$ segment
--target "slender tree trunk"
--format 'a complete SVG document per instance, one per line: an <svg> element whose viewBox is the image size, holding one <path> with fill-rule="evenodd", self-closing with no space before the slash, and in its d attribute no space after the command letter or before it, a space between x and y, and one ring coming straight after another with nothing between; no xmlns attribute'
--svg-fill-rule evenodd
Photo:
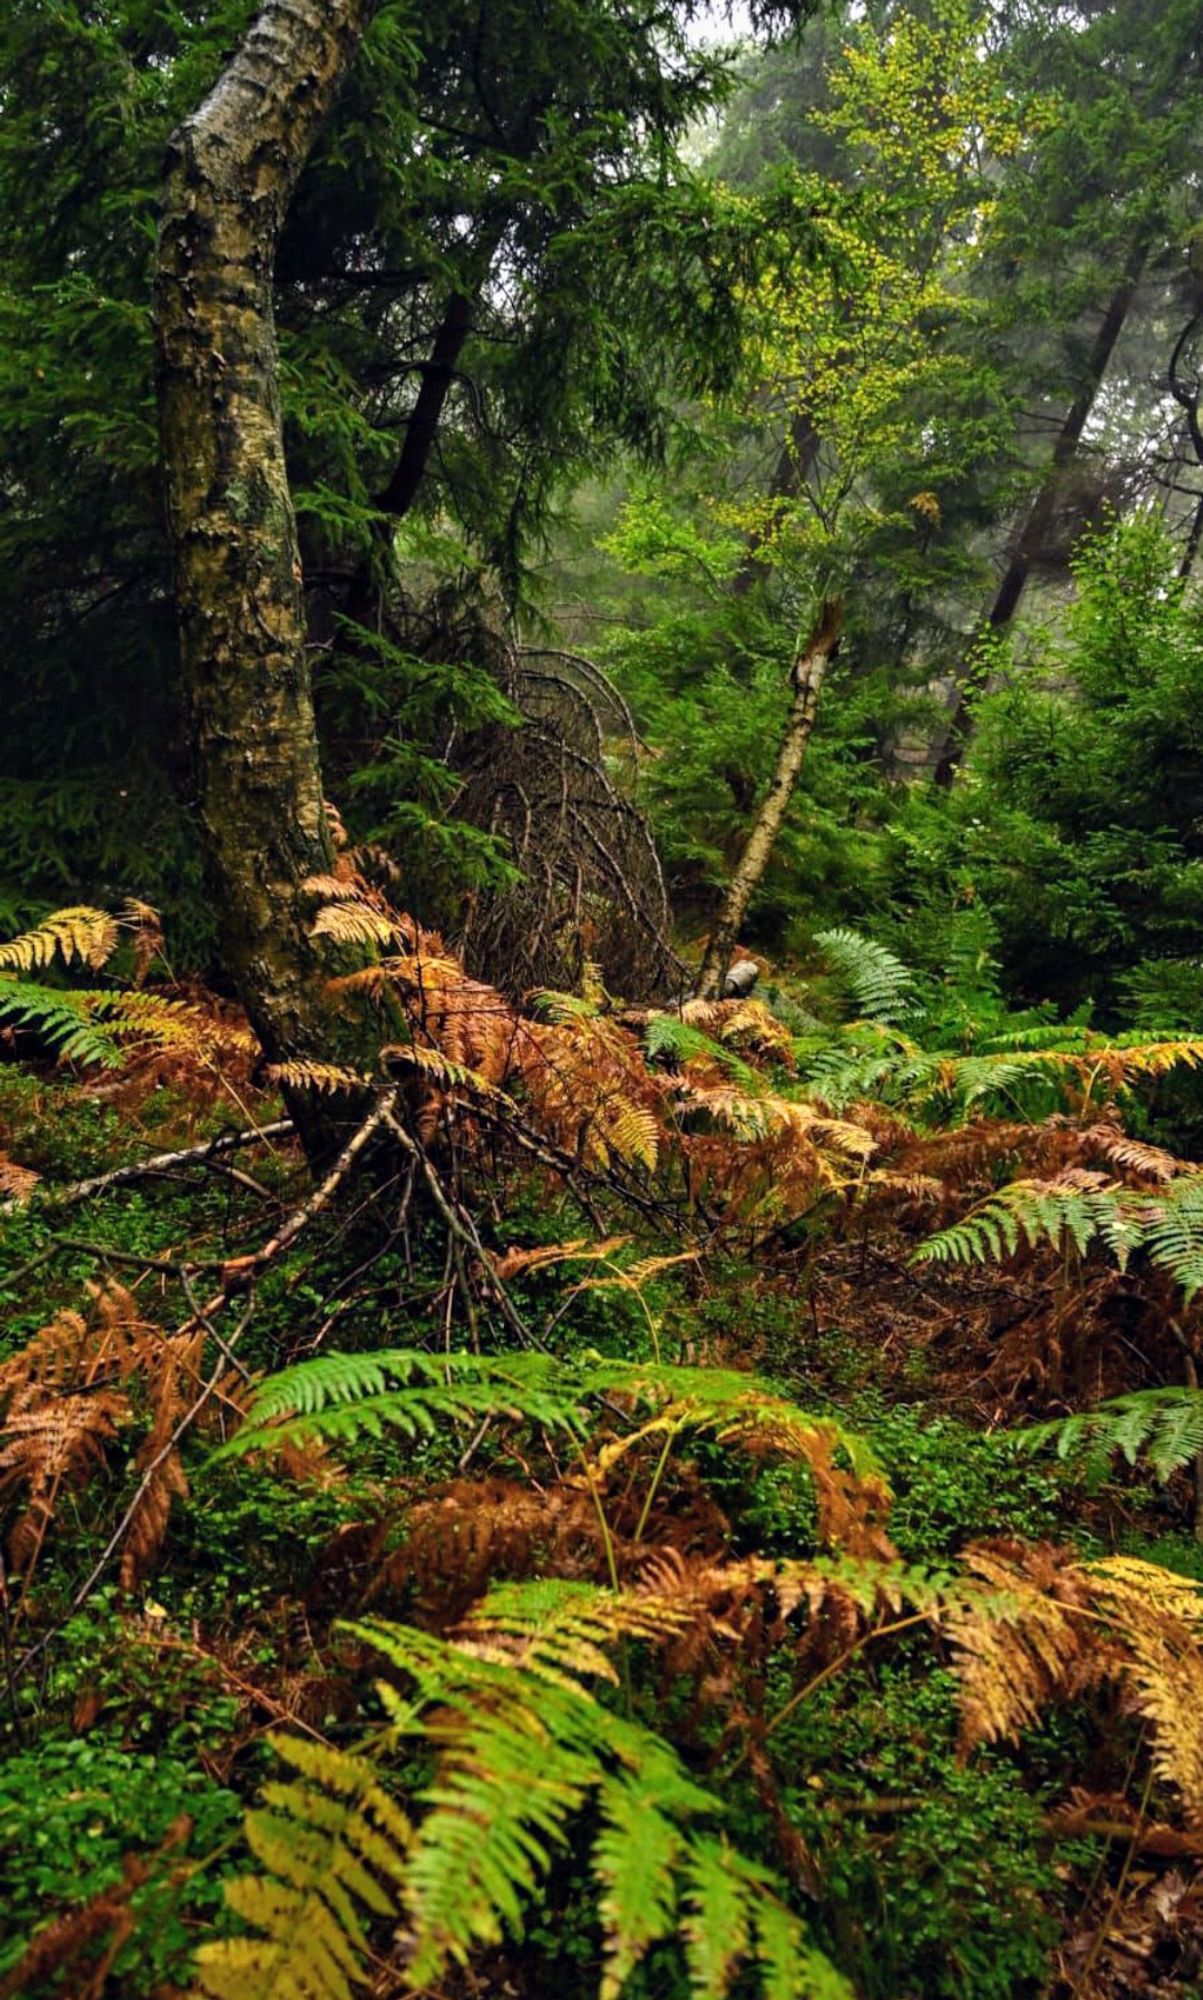
<svg viewBox="0 0 1203 2000"><path fill-rule="evenodd" d="M199 807L219 919L222 961L271 1059L331 1051L331 1021L323 972L308 936L305 877L328 870L331 858L313 713L296 523L285 463L273 309L273 270L278 239L294 187L372 10L373 0L267 0L216 87L169 141L162 195L154 307L161 444Z"/></svg>
<svg viewBox="0 0 1203 2000"><path fill-rule="evenodd" d="M1058 433L1048 471L1021 524L993 601L976 637L1006 630L1019 608L1034 564L1044 546L1057 508L1061 474L1076 456L1089 415L1105 378L1114 350L1133 304L1151 244L1145 235L1133 249L1104 313L1088 358L1079 392ZM946 787L951 785L967 748L970 718L966 702L967 680L956 687L949 710L946 735L935 768L936 783Z"/></svg>
<svg viewBox="0 0 1203 2000"><path fill-rule="evenodd" d="M421 386L408 422L403 448L388 484L375 502L384 511L397 518L404 517L415 499L432 450L446 399L453 382L460 356L472 326L475 300L458 291L451 296L432 346L430 360L424 367Z"/></svg>
<svg viewBox="0 0 1203 2000"><path fill-rule="evenodd" d="M401 452L386 485L373 498L379 517L373 525L372 546L352 576L343 607L344 615L354 623L367 626L378 624L397 526L416 501L435 447L447 399L457 374L460 357L472 331L481 290L500 237L500 229L487 234L479 252L480 284L474 289L452 291L432 343L429 359L422 366L422 381L407 423Z"/></svg>
<svg viewBox="0 0 1203 2000"><path fill-rule="evenodd" d="M820 696L828 666L838 650L843 620L843 604L840 598L826 598L804 647L800 650L793 671L794 694L773 777L728 888L720 916L707 943L696 986L698 997L711 998L720 993L749 903L770 858L803 765L816 718Z"/></svg>
<svg viewBox="0 0 1203 2000"><path fill-rule="evenodd" d="M1200 495L1194 510L1177 572L1179 580L1184 583L1190 580L1203 538L1203 495Z"/></svg>

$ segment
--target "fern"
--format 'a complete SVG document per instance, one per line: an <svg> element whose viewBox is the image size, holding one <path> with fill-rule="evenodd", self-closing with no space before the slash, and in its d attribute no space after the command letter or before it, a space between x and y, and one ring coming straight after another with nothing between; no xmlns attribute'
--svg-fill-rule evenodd
<svg viewBox="0 0 1203 2000"><path fill-rule="evenodd" d="M645 1048L651 1061L667 1057L676 1064L696 1059L704 1059L714 1063L749 1089L754 1090L760 1086L760 1074L728 1046L707 1034L699 1027L675 1014L665 1012L652 1014L645 1027Z"/></svg>
<svg viewBox="0 0 1203 2000"><path fill-rule="evenodd" d="M234 1886L229 1900L265 1937L208 1944L199 1955L201 1990L218 2000L237 1994L343 2000L361 1965L365 1941L357 1906L403 1916L408 1940L406 1984L424 1990L478 1950L518 1935L557 1854L584 1822L592 1828L591 1860L605 1942L601 2000L616 2000L651 1945L680 1936L697 2000L722 2000L738 1977L755 1971L765 2000L847 2000L848 1987L807 1939L770 1878L709 1829L722 1809L661 1738L603 1704L594 1689L618 1680L609 1652L617 1644L671 1638L685 1614L680 1604L646 1591L609 1592L578 1584L540 1582L493 1591L452 1640L377 1619L346 1628L380 1654L395 1675L378 1690L389 1723L364 1754L327 1763L325 1750L279 1743L309 1782L274 1788L275 1815L248 1820L252 1847L268 1873ZM396 1807L379 1772L415 1745L434 1750L437 1762L410 1824ZM309 1925L321 1940L320 1981L312 1975Z"/></svg>
<svg viewBox="0 0 1203 2000"><path fill-rule="evenodd" d="M1167 1482L1174 1472L1197 1459L1203 1451L1203 1390L1186 1387L1172 1387L1133 1393L1113 1399L1090 1411L1078 1413L1067 1419L1035 1426L1017 1434L1016 1442L1023 1448L1037 1449L1052 1443L1061 1459L1084 1454L1090 1475L1101 1473L1118 1453L1132 1466L1143 1455L1158 1481Z"/></svg>
<svg viewBox="0 0 1203 2000"><path fill-rule="evenodd" d="M353 1986L362 1982L368 1946L364 1920L389 1916L406 1877L406 1858L413 1834L407 1818L382 1783L371 1759L281 1733L272 1739L276 1752L300 1774L300 1781L270 1783L263 1791L267 1809L252 1810L244 1820L247 1842L266 1874L227 1882L225 1892L229 1906L260 1934L201 1944L196 1954L200 1992L214 2000L351 2000Z"/></svg>
<svg viewBox="0 0 1203 2000"><path fill-rule="evenodd" d="M439 1354L416 1350L384 1350L373 1353L327 1354L280 1371L256 1386L242 1428L214 1454L216 1459L268 1448L305 1436L348 1442L360 1435L380 1436L387 1425L409 1435L430 1434L440 1422L491 1413L581 1434L585 1426L584 1404L618 1395L655 1408L655 1429L708 1431L720 1440L805 1458L817 1441L846 1453L856 1476L878 1476L877 1464L865 1442L830 1418L815 1419L753 1376L735 1370L616 1361L570 1364L542 1351L494 1357L463 1353ZM611 1454L628 1450L638 1433L630 1433Z"/></svg>
<svg viewBox="0 0 1203 2000"><path fill-rule="evenodd" d="M286 1062L269 1065L266 1073L271 1082L295 1089L312 1091L322 1094L357 1093L371 1087L371 1079L365 1074L348 1066L302 1059L293 1059Z"/></svg>
<svg viewBox="0 0 1203 2000"><path fill-rule="evenodd" d="M73 906L54 913L35 928L0 946L0 969L21 974L49 967L57 957L67 966L79 961L95 970L103 967L115 952L119 939L118 921L106 912L85 906Z"/></svg>
<svg viewBox="0 0 1203 2000"><path fill-rule="evenodd" d="M441 1423L504 1414L555 1430L574 1432L581 1430L580 1382L548 1355L533 1352L497 1358L463 1354L437 1355L418 1350L388 1350L365 1354L328 1354L279 1372L256 1387L243 1427L213 1455L216 1459L318 1438L346 1444L364 1435L379 1439L388 1427L410 1437L433 1434Z"/></svg>
<svg viewBox="0 0 1203 2000"><path fill-rule="evenodd" d="M1122 1268L1142 1237L1136 1218L1127 1213L1122 1198L1127 1192L1108 1185L1091 1185L1066 1177L1059 1181L1017 1180L977 1206L958 1222L928 1238L912 1255L915 1262L971 1263L998 1260L1015 1253L1023 1241L1033 1248L1043 1241L1059 1249L1068 1241L1083 1255L1099 1236L1105 1239Z"/></svg>
<svg viewBox="0 0 1203 2000"><path fill-rule="evenodd" d="M653 1414L596 1450L587 1477L603 1485L617 1464L647 1442L663 1450L688 1434L707 1434L726 1445L805 1464L815 1487L820 1540L854 1554L887 1557L894 1553L883 1528L891 1493L866 1443L830 1418L815 1418L754 1377L735 1371L613 1361L571 1365L542 1352L496 1357L397 1350L365 1355L326 1355L283 1371L257 1386L243 1427L215 1454L216 1459L319 1442L346 1446L363 1437L380 1438L388 1427L408 1436L430 1435L441 1425L500 1415L583 1439L588 1429L588 1406L618 1397Z"/></svg>
<svg viewBox="0 0 1203 2000"><path fill-rule="evenodd" d="M1146 1200L1142 1209L1143 1243L1153 1263L1167 1270L1181 1287L1188 1302L1203 1288L1203 1175L1180 1175L1160 1193Z"/></svg>
<svg viewBox="0 0 1203 2000"><path fill-rule="evenodd" d="M115 953L123 930L132 933L136 978L142 978L161 941L156 914L145 905L130 902L119 919L85 906L64 909L0 948L0 1020L34 1031L57 1056L82 1064L111 1069L120 1068L131 1046L194 1051L213 1045L253 1047L249 1035L226 1026L195 1007L157 993L117 988L83 990L46 986L26 975L50 968L57 958L66 967L82 964L99 971Z"/></svg>
<svg viewBox="0 0 1203 2000"><path fill-rule="evenodd" d="M997 1261L1014 1254L1024 1240L1032 1248L1044 1241L1057 1250L1070 1244L1083 1256L1097 1240L1123 1270L1138 1249L1182 1287L1187 1303L1203 1288L1203 1175L1183 1173L1155 1194L1141 1193L1108 1181L1104 1176L1073 1170L1052 1181L1017 1180L987 1199L954 1224L927 1239L912 1255L915 1262L967 1263Z"/></svg>
<svg viewBox="0 0 1203 2000"><path fill-rule="evenodd" d="M835 928L815 934L815 942L850 992L860 1013L868 1020L884 1023L894 1022L913 1009L913 974L886 948L849 929Z"/></svg>

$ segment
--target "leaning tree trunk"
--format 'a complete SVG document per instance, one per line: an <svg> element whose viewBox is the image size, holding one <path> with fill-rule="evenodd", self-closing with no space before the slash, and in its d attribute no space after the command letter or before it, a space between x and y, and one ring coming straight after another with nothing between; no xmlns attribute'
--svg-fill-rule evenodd
<svg viewBox="0 0 1203 2000"><path fill-rule="evenodd" d="M825 673L838 648L843 619L843 604L840 598L826 598L807 641L798 653L793 672L794 695L773 778L728 888L720 916L707 943L696 986L697 996L710 999L720 993L750 900L763 875L785 817L812 735Z"/></svg>
<svg viewBox="0 0 1203 2000"><path fill-rule="evenodd" d="M1134 248L1106 308L1087 361L1079 393L1067 413L1057 437L1049 469L1023 520L989 611L978 630L978 638L1006 630L1019 610L1034 562L1039 558L1056 512L1060 488L1060 476L1076 456L1089 417L1136 296L1139 281L1149 253L1149 239L1145 235ZM966 699L968 683L963 679L955 689L946 726L947 730L934 771L937 784L951 786L968 744L970 715Z"/></svg>
<svg viewBox="0 0 1203 2000"><path fill-rule="evenodd" d="M306 623L294 509L285 465L273 306L273 273L278 238L295 185L373 7L373 0L268 0L214 90L170 139L163 183L154 306L161 444L186 696L189 703L199 809L219 919L222 963L271 1059L330 1051L330 1006L308 927L303 881L331 865L308 666Z"/></svg>

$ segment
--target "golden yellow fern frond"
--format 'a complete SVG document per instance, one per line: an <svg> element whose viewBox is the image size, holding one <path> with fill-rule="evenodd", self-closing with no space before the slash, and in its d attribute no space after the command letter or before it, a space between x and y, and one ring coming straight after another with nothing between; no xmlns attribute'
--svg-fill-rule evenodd
<svg viewBox="0 0 1203 2000"><path fill-rule="evenodd" d="M271 1081L296 1089L305 1089L328 1094L346 1091L360 1091L370 1086L371 1079L361 1072L343 1065L297 1059L268 1066L267 1075Z"/></svg>
<svg viewBox="0 0 1203 2000"><path fill-rule="evenodd" d="M299 1773L299 1780L269 1784L264 1791L267 1809L252 1811L246 1818L247 1840L265 1873L225 1883L226 1901L259 1935L206 1942L197 1950L198 1993L212 2000L349 2000L363 1981L368 1950L364 1916L386 1917L394 1912L405 1876L411 1828L405 1815L383 1785L372 1761L325 1744L283 1734L271 1738L277 1752Z"/></svg>
<svg viewBox="0 0 1203 2000"><path fill-rule="evenodd" d="M594 1125L593 1139L595 1147L602 1156L612 1155L627 1163L643 1166L650 1172L655 1171L659 1155L659 1124L652 1108L619 1098L599 1108Z"/></svg>
<svg viewBox="0 0 1203 2000"><path fill-rule="evenodd" d="M1076 1566L1054 1549L1007 1545L974 1547L965 1553L965 1568L988 1587L978 1603L969 1600L951 1610L948 1623L956 1654L964 1747L1008 1739L1037 1721L1051 1703L1089 1684L1096 1671L1095 1638L1088 1620L1089 1593Z"/></svg>
<svg viewBox="0 0 1203 2000"><path fill-rule="evenodd" d="M512 1102L497 1085L481 1072L462 1062L454 1061L439 1050L416 1044L388 1044L380 1050L381 1061L390 1067L397 1064L408 1065L422 1072L430 1081L447 1089L464 1089L508 1105Z"/></svg>
<svg viewBox="0 0 1203 2000"><path fill-rule="evenodd" d="M497 1276L508 1279L525 1272L575 1260L594 1261L612 1256L629 1244L631 1237L624 1235L601 1239L577 1238L558 1244L536 1246L526 1249L516 1246L495 1257L493 1261Z"/></svg>
<svg viewBox="0 0 1203 2000"><path fill-rule="evenodd" d="M640 1292L649 1281L670 1269L677 1268L686 1263L695 1264L699 1262L702 1254L696 1247L684 1251L670 1254L648 1256L637 1261L624 1270L617 1270L602 1277L582 1280L574 1289L581 1292L593 1290L618 1289ZM610 1254L603 1247L599 1246L602 1255ZM620 1242L628 1239L616 1239Z"/></svg>
<svg viewBox="0 0 1203 2000"><path fill-rule="evenodd" d="M1180 1792L1188 1820L1195 1826L1203 1825L1203 1593L1195 1582L1133 1557L1114 1557L1088 1566L1086 1570L1096 1604L1125 1647L1124 1677L1135 1693L1138 1710L1151 1725L1154 1767L1161 1778Z"/></svg>
<svg viewBox="0 0 1203 2000"><path fill-rule="evenodd" d="M119 940L119 924L109 913L87 906L71 906L54 913L35 928L0 946L0 969L23 972L45 969L57 957L67 964L79 962L96 969L102 967L114 953Z"/></svg>
<svg viewBox="0 0 1203 2000"><path fill-rule="evenodd" d="M678 1089L678 1099L687 1111L698 1109L742 1139L759 1139L784 1131L809 1142L860 1159L867 1159L876 1148L876 1140L865 1126L831 1116L815 1105L769 1092L754 1095L731 1084L702 1084L690 1076Z"/></svg>
<svg viewBox="0 0 1203 2000"><path fill-rule="evenodd" d="M396 947L400 941L395 919L356 897L350 900L327 903L317 913L310 927L310 935L315 938L325 938L338 945L368 945Z"/></svg>
<svg viewBox="0 0 1203 2000"><path fill-rule="evenodd" d="M599 1678L616 1684L618 1675L606 1649L623 1639L642 1639L655 1644L675 1634L690 1615L688 1606L678 1594L659 1596L648 1589L609 1594L581 1586L573 1590L556 1581L541 1594L537 1583L495 1588L456 1630L455 1645L468 1656L520 1670L537 1678L571 1686L581 1679Z"/></svg>

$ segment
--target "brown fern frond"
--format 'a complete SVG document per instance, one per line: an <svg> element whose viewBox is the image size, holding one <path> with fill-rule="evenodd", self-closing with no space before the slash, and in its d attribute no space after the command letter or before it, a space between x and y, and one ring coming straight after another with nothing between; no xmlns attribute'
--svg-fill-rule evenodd
<svg viewBox="0 0 1203 2000"><path fill-rule="evenodd" d="M19 1202L24 1202L40 1182L41 1176L34 1170L23 1166L10 1158L6 1153L0 1152L0 1196L15 1198Z"/></svg>
<svg viewBox="0 0 1203 2000"><path fill-rule="evenodd" d="M184 1386L194 1379L202 1332L168 1338L142 1318L133 1295L120 1285L91 1286L92 1309L90 1317L64 1310L0 1367L0 1400L5 1408L0 1464L0 1492L23 1493L25 1504L9 1533L13 1562L27 1586L64 1489L82 1486L105 1464L107 1452L149 1397L152 1426L136 1457L135 1469L145 1470L169 1440L183 1407ZM135 1576L157 1551L173 1494L184 1492L182 1468L171 1453L155 1471L130 1526L132 1541L129 1574Z"/></svg>
<svg viewBox="0 0 1203 2000"><path fill-rule="evenodd" d="M1079 1136L1082 1147L1098 1153L1111 1164L1122 1168L1126 1173L1159 1183L1165 1183L1185 1172L1192 1171L1191 1163L1181 1160L1166 1149L1134 1139L1113 1124L1103 1123L1085 1129Z"/></svg>
<svg viewBox="0 0 1203 2000"><path fill-rule="evenodd" d="M525 1249L515 1246L492 1258L495 1271L500 1278L507 1280L526 1272L550 1267L568 1261L596 1261L614 1256L631 1242L629 1234L601 1239L577 1238L560 1244L542 1245Z"/></svg>
<svg viewBox="0 0 1203 2000"><path fill-rule="evenodd" d="M373 1570L361 1599L365 1607L414 1594L420 1614L442 1626L455 1621L497 1580L516 1580L542 1572L560 1577L601 1580L605 1574L605 1552L595 1507L586 1491L561 1484L539 1491L515 1481L493 1476L480 1480L456 1479L421 1501L406 1514L404 1543Z"/></svg>
<svg viewBox="0 0 1203 2000"><path fill-rule="evenodd" d="M166 1536L173 1499L188 1497L189 1487L178 1449L172 1449L154 1467L150 1480L142 1492L139 1504L128 1524L123 1545L119 1574L122 1589L131 1590L144 1580L160 1550ZM157 1425L135 1458L134 1469L139 1473L152 1462L162 1448Z"/></svg>
<svg viewBox="0 0 1203 2000"><path fill-rule="evenodd" d="M38 1405L31 1396L13 1398L5 1418L5 1440L0 1450L0 1494L23 1486L27 1502L10 1531L9 1547L14 1569L27 1578L41 1549L62 1485L80 1485L104 1463L106 1447L118 1437L118 1424L130 1414L127 1396L114 1390L100 1390L86 1397L59 1397L55 1402Z"/></svg>
<svg viewBox="0 0 1203 2000"><path fill-rule="evenodd" d="M120 927L131 934L135 962L134 981L136 987L141 987L149 974L151 967L164 951L164 940L160 913L153 906L129 897L121 908L117 920Z"/></svg>
<svg viewBox="0 0 1203 2000"><path fill-rule="evenodd" d="M100 2000L119 1952L134 1933L135 1920L129 1904L134 1894L151 1876L153 1856L128 1854L122 1858L120 1879L91 1897L82 1907L62 1913L36 1932L18 1960L0 1979L0 2000L17 2000L17 1996L52 1990L48 1983L67 1970L69 1984L55 1983L53 1991L70 1995L72 2000ZM158 1849L159 1856L184 1844L192 1833L193 1820L183 1813L170 1825ZM107 1940L106 1948L96 1957L95 1947Z"/></svg>

